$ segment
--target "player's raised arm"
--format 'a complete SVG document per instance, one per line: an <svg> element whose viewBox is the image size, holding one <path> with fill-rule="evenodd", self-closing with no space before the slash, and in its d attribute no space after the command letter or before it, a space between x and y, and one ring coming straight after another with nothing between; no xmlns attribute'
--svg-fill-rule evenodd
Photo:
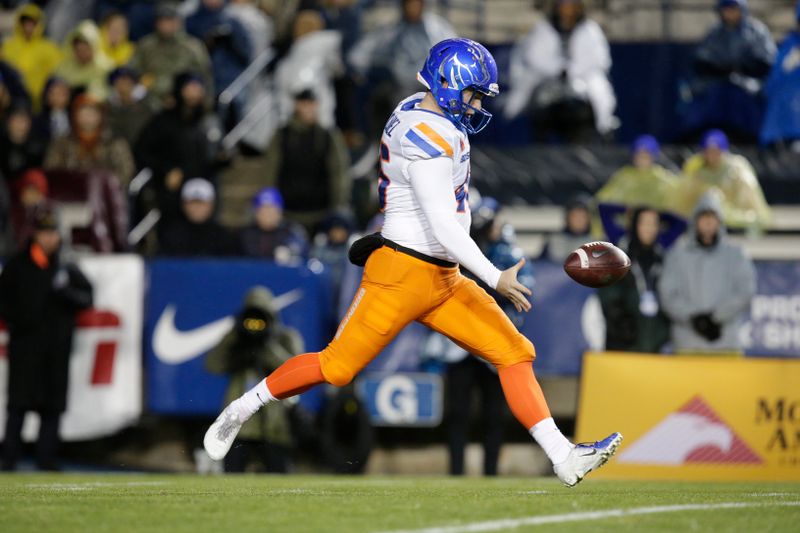
<svg viewBox="0 0 800 533"><path fill-rule="evenodd" d="M518 311L527 311L532 307L526 296L530 296L531 292L528 288L518 282L516 276L525 260L501 273L484 255L465 229L457 222L454 206L456 202L455 194L452 188L452 160L445 157L438 158L415 161L408 166L408 172L413 191L437 241L462 265L513 303Z"/></svg>

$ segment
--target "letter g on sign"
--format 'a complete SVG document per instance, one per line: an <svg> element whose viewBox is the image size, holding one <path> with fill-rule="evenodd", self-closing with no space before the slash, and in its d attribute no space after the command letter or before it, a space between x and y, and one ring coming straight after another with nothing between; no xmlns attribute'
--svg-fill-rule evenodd
<svg viewBox="0 0 800 533"><path fill-rule="evenodd" d="M391 423L414 423L418 416L418 405L415 382L407 376L396 375L385 378L378 387L375 398L377 409L382 418Z"/></svg>

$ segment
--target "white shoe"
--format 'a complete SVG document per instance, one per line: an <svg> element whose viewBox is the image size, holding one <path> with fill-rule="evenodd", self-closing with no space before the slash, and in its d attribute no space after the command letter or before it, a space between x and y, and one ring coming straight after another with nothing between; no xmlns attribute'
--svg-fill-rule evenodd
<svg viewBox="0 0 800 533"><path fill-rule="evenodd" d="M231 446L243 424L239 417L238 411L234 405L235 401L228 405L209 428L205 434L203 443L206 451L211 458L216 461L222 460L228 452Z"/></svg>
<svg viewBox="0 0 800 533"><path fill-rule="evenodd" d="M577 444L570 452L566 460L554 466L554 472L564 485L571 487L576 485L590 472L604 465L610 457L614 455L623 438L621 434L616 432L601 441L593 443Z"/></svg>

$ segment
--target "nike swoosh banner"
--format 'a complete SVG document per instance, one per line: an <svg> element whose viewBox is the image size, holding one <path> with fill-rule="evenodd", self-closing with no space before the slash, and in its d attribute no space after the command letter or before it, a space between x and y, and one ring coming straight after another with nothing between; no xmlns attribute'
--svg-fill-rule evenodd
<svg viewBox="0 0 800 533"><path fill-rule="evenodd" d="M698 356L659 356L636 354L588 353L584 360L576 438L582 442L619 430L626 440L610 463L593 476L622 479L721 480L800 480L800 359L756 359Z"/></svg>
<svg viewBox="0 0 800 533"><path fill-rule="evenodd" d="M146 363L147 406L151 412L178 415L214 415L222 405L227 378L207 373L204 364L204 357L234 325L235 318L249 289L257 285L263 285L272 291L283 323L300 331L307 351L322 350L335 325L330 298L332 291L327 274L316 274L304 267L283 267L262 261L208 260L154 260L149 263L149 288L146 300L144 343Z"/></svg>

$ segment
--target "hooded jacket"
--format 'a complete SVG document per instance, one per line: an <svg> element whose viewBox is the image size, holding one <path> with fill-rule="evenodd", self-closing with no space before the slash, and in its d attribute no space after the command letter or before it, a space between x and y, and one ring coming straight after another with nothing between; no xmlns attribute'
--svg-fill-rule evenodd
<svg viewBox="0 0 800 533"><path fill-rule="evenodd" d="M64 60L60 63L55 72L56 75L66 80L71 88L84 87L94 97L102 101L106 99L108 90L107 81L107 75L113 67L113 63L102 50L99 30L95 23L89 20L84 20L69 34L64 44L65 52ZM93 59L87 64L80 64L75 56L72 44L76 38L86 41L93 50Z"/></svg>
<svg viewBox="0 0 800 533"><path fill-rule="evenodd" d="M122 41L116 45L112 45L108 35L108 31L107 26L103 25L100 29L100 40L101 48L106 56L113 62L114 66L122 66L127 64L133 56L135 49L135 45L131 42L127 36Z"/></svg>
<svg viewBox="0 0 800 533"><path fill-rule="evenodd" d="M208 371L217 374L226 374L231 377L224 401L226 405L241 395L266 374L270 373L291 357L302 352L304 348L302 338L297 331L282 324L275 303L273 294L264 287L256 286L247 293L235 326L206 357L205 364ZM265 440L273 444L287 446L291 445L291 437L287 404L283 402L271 402L265 406L243 426L239 434L239 439L250 440ZM245 317L260 314L267 319L269 333L261 340L248 339L242 332L241 323Z"/></svg>
<svg viewBox="0 0 800 533"><path fill-rule="evenodd" d="M509 76L511 89L505 102L504 113L509 120L524 112L536 90L543 82L564 76L571 89L585 95L591 103L595 116L595 126L599 132L606 133L613 129L615 122L616 97L608 76L612 61L608 42L599 24L592 19L582 18L569 34L561 34L550 19L543 19L536 23L528 34L513 46L510 56Z"/></svg>
<svg viewBox="0 0 800 533"><path fill-rule="evenodd" d="M174 87L174 77L180 73L189 71L196 72L202 76L210 104L214 94L214 87L211 69L211 60L203 43L181 30L171 37L164 37L155 32L141 39L137 44L130 66L142 75L142 84L146 86L150 92L162 100L170 95Z"/></svg>
<svg viewBox="0 0 800 533"><path fill-rule="evenodd" d="M747 159L741 155L725 152L722 156L722 163L716 168L708 167L702 154L696 154L686 161L683 168L683 178L678 181L675 196L675 210L683 216L690 216L698 202L713 188L722 193L721 204L722 219L726 225L732 228L758 230L764 229L770 222L771 212L765 198L754 169Z"/></svg>
<svg viewBox="0 0 800 533"><path fill-rule="evenodd" d="M753 263L742 248L727 239L724 223L721 222L717 242L709 247L701 246L697 239L696 222L700 214L711 211L722 221L722 211L718 200L712 195L706 195L698 204L693 215L693 223L686 235L666 256L663 273L658 286L662 307L672 321L671 336L674 350L686 352L741 352L742 348L739 339L739 328L743 314L749 306L756 290L756 276ZM711 312L712 317L721 327L721 337L715 341L709 341L696 332L691 323L692 316Z"/></svg>
<svg viewBox="0 0 800 533"><path fill-rule="evenodd" d="M742 22L735 28L730 28L721 22L713 27L695 51L695 68L699 73L712 77L726 78L731 72L758 79L766 77L775 58L776 48L772 35L766 25L753 17L743 7Z"/></svg>
<svg viewBox="0 0 800 533"><path fill-rule="evenodd" d="M13 34L2 43L2 56L21 73L26 89L33 99L34 106L38 107L40 97L47 79L60 62L62 58L62 54L57 45L44 37L45 21L44 15L40 8L34 4L25 4L16 11ZM31 18L37 22L32 38L29 40L25 38L22 26L22 17Z"/></svg>
<svg viewBox="0 0 800 533"><path fill-rule="evenodd" d="M767 103L765 115L760 136L761 143L767 145L782 141L790 141L800 139L800 65L797 60L800 49L800 29L794 29L781 44L777 57L766 83L764 91Z"/></svg>
<svg viewBox="0 0 800 533"><path fill-rule="evenodd" d="M217 91L222 91L232 83L248 66L253 58L253 48L245 27L235 18L230 16L225 5L214 11L201 3L197 11L186 20L186 32L206 43L211 61L215 87Z"/></svg>

